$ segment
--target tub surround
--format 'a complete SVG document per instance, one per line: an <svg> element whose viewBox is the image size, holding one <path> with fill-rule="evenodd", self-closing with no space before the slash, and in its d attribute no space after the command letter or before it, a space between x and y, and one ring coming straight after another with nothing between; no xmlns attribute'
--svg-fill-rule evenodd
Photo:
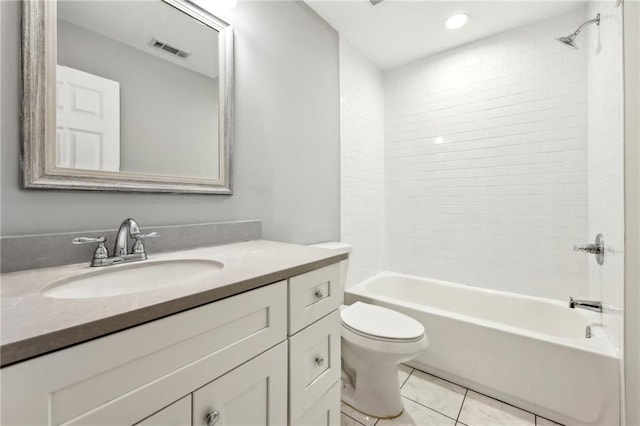
<svg viewBox="0 0 640 426"><path fill-rule="evenodd" d="M586 49L572 51L555 40L553 35L564 35L586 19L585 8L577 8L568 13L467 44L387 72L384 76L385 91L386 199L385 268L397 272L463 283L485 288L563 300L571 296L588 299L587 258L571 251L573 245L592 241L595 236L587 233L587 178Z"/></svg>
<svg viewBox="0 0 640 426"><path fill-rule="evenodd" d="M340 202L341 214L340 239L353 245L353 253L349 261L349 272L347 286L357 283L383 270L385 242L385 175L384 100L382 73L355 49L351 44L341 37L339 50L340 60L341 122L341 181Z"/></svg>
<svg viewBox="0 0 640 426"><path fill-rule="evenodd" d="M580 6L565 14L488 37L381 73L347 43L341 41L340 60L342 104L342 240L354 244L348 287L384 269L523 294L567 300L569 296L588 298L587 258L571 251L573 245L592 241L596 233L587 232L587 46L574 52L557 42L552 35L564 34L586 19L586 8Z"/></svg>
<svg viewBox="0 0 640 426"><path fill-rule="evenodd" d="M290 244L259 240L176 252L155 254L151 248L149 262L173 259L212 259L223 263L224 267L195 281L190 285L170 287L142 293L91 299L54 299L42 296L41 289L52 282L82 274L94 269L89 266L90 255L80 264L3 274L1 291L2 307L1 366L5 366L37 356L122 330L260 287L346 259L348 255L344 253Z"/></svg>
<svg viewBox="0 0 640 426"><path fill-rule="evenodd" d="M600 232L605 237L605 263L601 265L591 260L588 264L589 298L602 301L608 308L603 316L603 324L617 352L622 353L624 289L624 230L625 222L624 203L624 84L623 62L623 23L622 8L616 7L615 2L595 1L588 3L588 15L600 14L603 24L597 31L587 31L584 43L587 48L588 74L588 165L588 237L592 238Z"/></svg>

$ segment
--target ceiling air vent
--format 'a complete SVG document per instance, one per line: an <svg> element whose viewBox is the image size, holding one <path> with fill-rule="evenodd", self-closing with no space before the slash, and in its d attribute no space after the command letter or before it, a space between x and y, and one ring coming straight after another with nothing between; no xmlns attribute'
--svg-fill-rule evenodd
<svg viewBox="0 0 640 426"><path fill-rule="evenodd" d="M150 45L155 48L159 49L167 53L180 58L187 58L190 54L184 51L173 46L167 44L156 39L152 39Z"/></svg>

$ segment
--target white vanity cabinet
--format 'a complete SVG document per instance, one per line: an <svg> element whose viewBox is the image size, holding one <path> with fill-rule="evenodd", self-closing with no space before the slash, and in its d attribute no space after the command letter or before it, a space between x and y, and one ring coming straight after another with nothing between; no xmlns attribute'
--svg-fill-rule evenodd
<svg viewBox="0 0 640 426"><path fill-rule="evenodd" d="M286 425L287 415L286 405L287 397L287 342L282 343L203 387L193 392L193 426L228 425Z"/></svg>
<svg viewBox="0 0 640 426"><path fill-rule="evenodd" d="M140 425L144 426L283 425L339 425L340 324L337 308L343 302L338 263L301 275L153 321L116 333L0 369L2 385L2 411L0 420L3 425Z"/></svg>
<svg viewBox="0 0 640 426"><path fill-rule="evenodd" d="M341 330L339 308L343 301L344 290L340 278L340 265L336 263L289 279L289 421L291 425L326 425L339 424L340 398L334 387L338 386L341 373Z"/></svg>
<svg viewBox="0 0 640 426"><path fill-rule="evenodd" d="M282 342L286 345L287 311L287 281L277 283L160 319L88 342L22 362L2 369L2 424L55 425L79 425L83 424L128 425L137 423L236 368L240 371L246 362ZM273 395L286 395L286 379L279 384L282 389ZM286 410L286 398L274 401Z"/></svg>
<svg viewBox="0 0 640 426"><path fill-rule="evenodd" d="M228 425L286 425L287 413L286 407L287 395L286 379L287 375L287 342L282 343L220 377L185 397L136 424L136 426L181 426L190 425L197 426Z"/></svg>
<svg viewBox="0 0 640 426"><path fill-rule="evenodd" d="M181 426L191 424L192 412L192 401L191 394L177 401L138 423L134 426Z"/></svg>

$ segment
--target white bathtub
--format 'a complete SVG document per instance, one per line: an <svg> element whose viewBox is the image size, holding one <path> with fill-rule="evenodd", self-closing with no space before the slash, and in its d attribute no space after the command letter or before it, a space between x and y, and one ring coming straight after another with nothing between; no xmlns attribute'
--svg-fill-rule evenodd
<svg viewBox="0 0 640 426"><path fill-rule="evenodd" d="M619 425L619 359L609 343L600 324L600 314L569 308L565 302L482 289L463 285L393 273L383 272L346 290L346 303L350 304L358 300L394 309L413 317L424 325L430 344L429 348L410 365L567 425ZM592 338L585 338L585 328L591 326Z"/></svg>

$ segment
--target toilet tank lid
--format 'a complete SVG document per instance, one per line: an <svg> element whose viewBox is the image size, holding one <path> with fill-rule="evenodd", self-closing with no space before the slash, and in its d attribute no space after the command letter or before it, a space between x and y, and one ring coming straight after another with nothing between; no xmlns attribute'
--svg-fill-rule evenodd
<svg viewBox="0 0 640 426"><path fill-rule="evenodd" d="M352 248L353 247L349 244L344 242L323 242L325 243L312 244L311 247L327 249L334 250L338 250L345 251L351 254Z"/></svg>

